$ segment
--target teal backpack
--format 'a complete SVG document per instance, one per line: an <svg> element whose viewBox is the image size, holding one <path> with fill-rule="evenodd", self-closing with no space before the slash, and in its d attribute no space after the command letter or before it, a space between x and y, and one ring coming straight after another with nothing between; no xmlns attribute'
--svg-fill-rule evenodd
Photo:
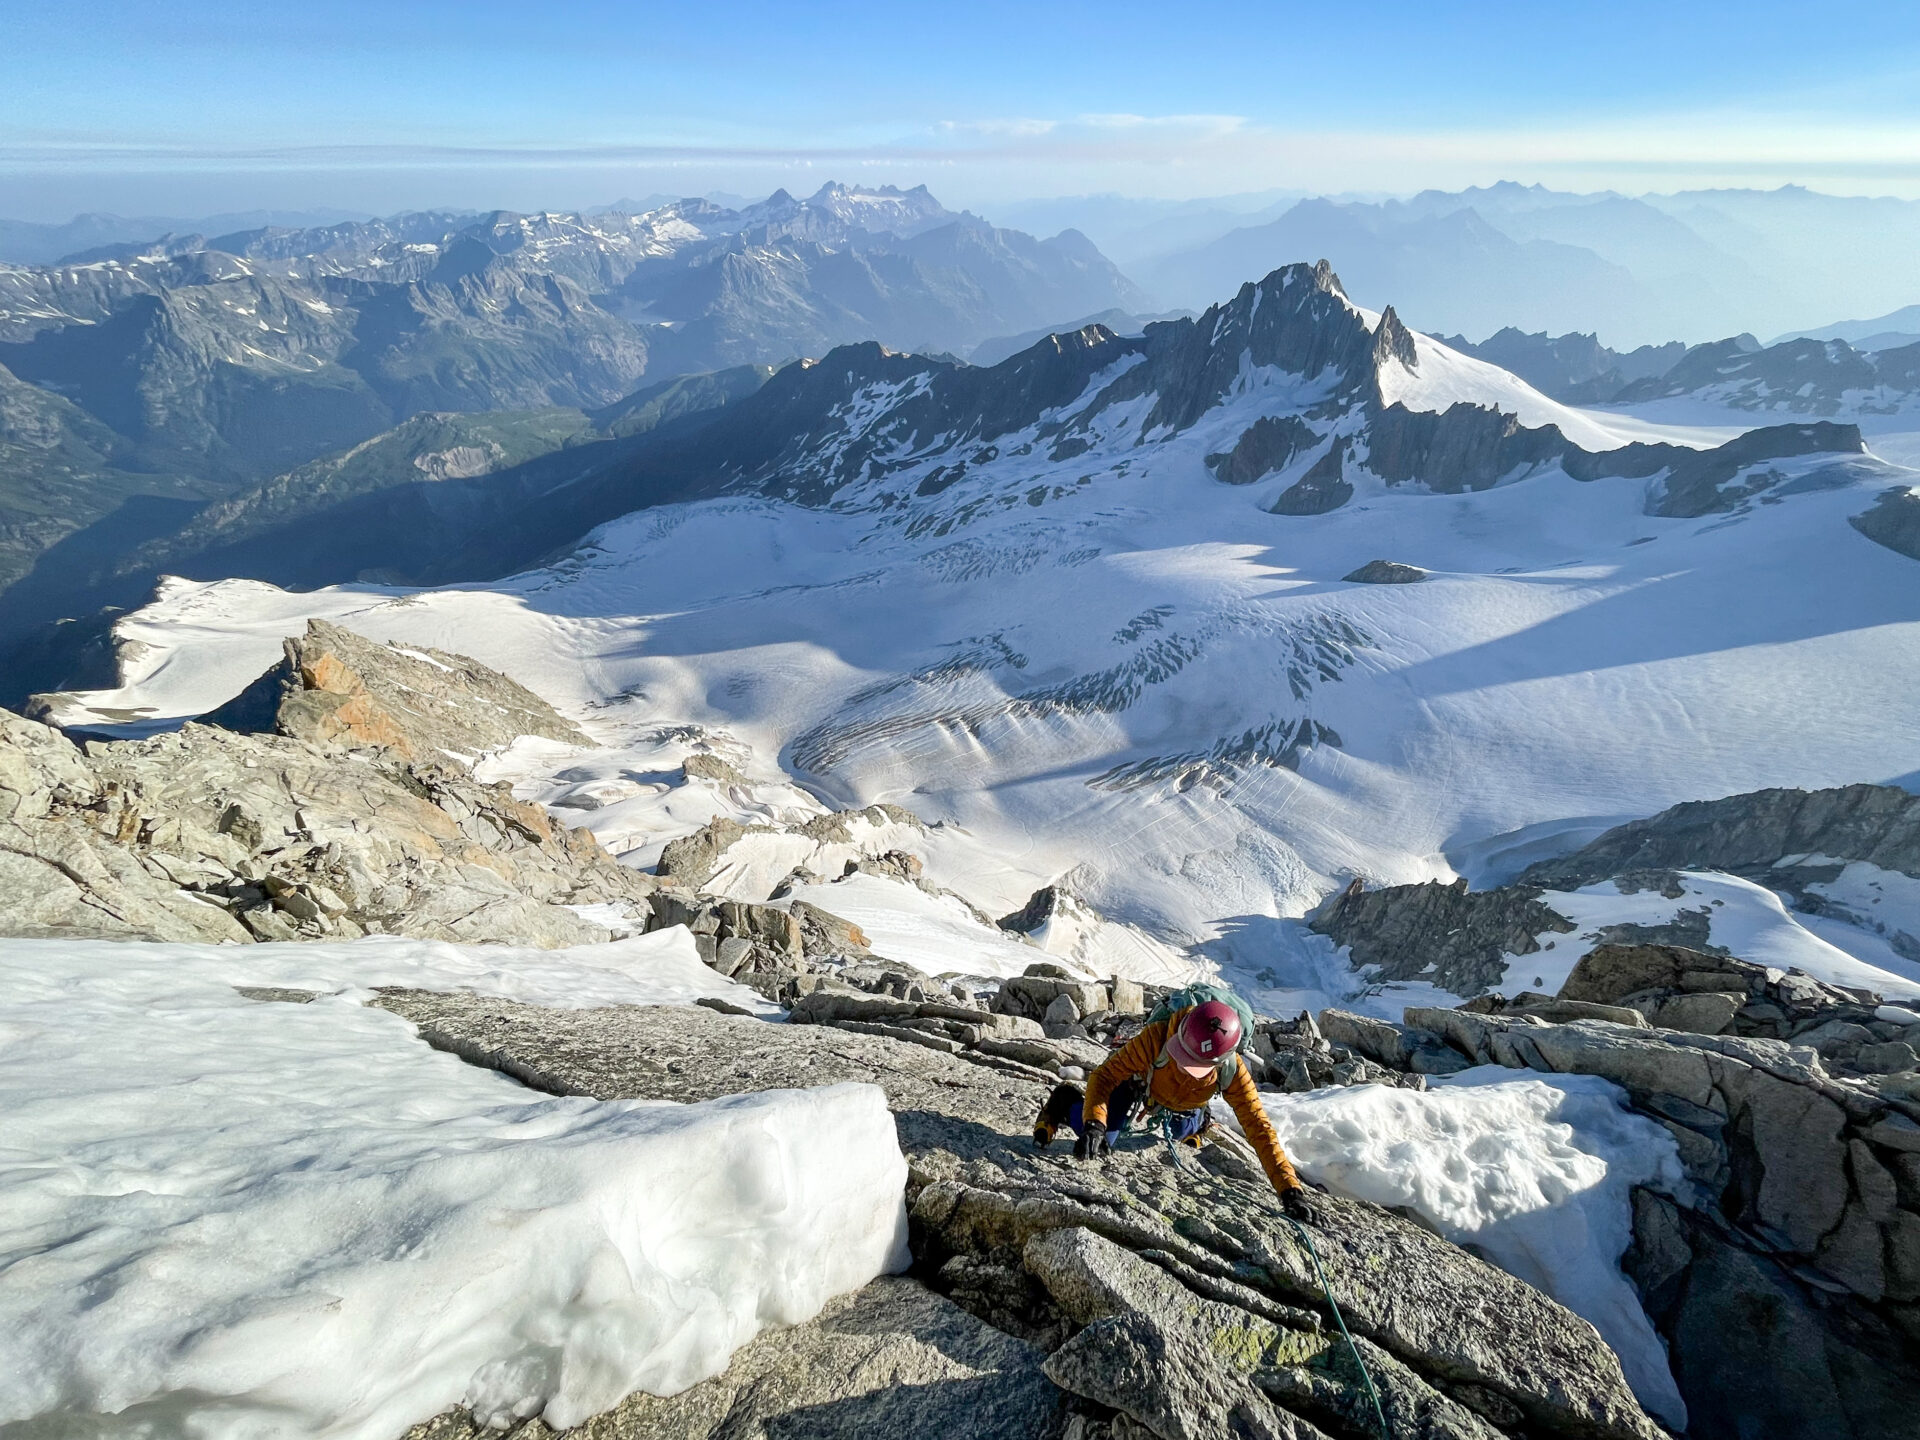
<svg viewBox="0 0 1920 1440"><path fill-rule="evenodd" d="M1147 1018L1148 1026L1167 1021L1180 1012L1209 1001L1222 1001L1233 1009L1241 1021L1243 1045L1251 1037L1255 1024L1252 1011L1245 1001L1227 987L1201 982L1174 991L1156 1005ZM1215 1095L1222 1095L1240 1068L1238 1048L1220 1061L1216 1071ZM1157 1069L1171 1062L1164 1046L1153 1066Z"/></svg>

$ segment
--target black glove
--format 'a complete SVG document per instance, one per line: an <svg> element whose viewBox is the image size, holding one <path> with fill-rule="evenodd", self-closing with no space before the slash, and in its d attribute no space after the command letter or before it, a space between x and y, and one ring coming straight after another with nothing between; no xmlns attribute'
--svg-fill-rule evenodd
<svg viewBox="0 0 1920 1440"><path fill-rule="evenodd" d="M1083 1132L1076 1142L1074 1153L1076 1160L1089 1160L1104 1159L1111 1151L1111 1145L1104 1130Z"/></svg>
<svg viewBox="0 0 1920 1440"><path fill-rule="evenodd" d="M1042 1125L1036 1127L1033 1133L1033 1144L1035 1149L1042 1150L1049 1148L1054 1133L1050 1127Z"/></svg>
<svg viewBox="0 0 1920 1440"><path fill-rule="evenodd" d="M1311 1191L1306 1186L1297 1186L1282 1194L1281 1201L1284 1213L1298 1223L1317 1226L1321 1224L1324 1217L1320 1206Z"/></svg>

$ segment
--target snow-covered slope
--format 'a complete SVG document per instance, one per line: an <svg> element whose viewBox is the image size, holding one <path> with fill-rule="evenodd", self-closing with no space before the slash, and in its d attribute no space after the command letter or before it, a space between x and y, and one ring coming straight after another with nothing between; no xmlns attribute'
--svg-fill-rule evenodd
<svg viewBox="0 0 1920 1440"><path fill-rule="evenodd" d="M891 800L942 826L923 845L932 876L997 915L1053 880L1148 933L1206 947L1253 988L1325 991L1328 979L1287 918L1354 873L1381 882L1451 876L1448 856L1526 827L1571 828L1755 787L1897 780L1920 771L1920 568L1847 524L1889 485L1920 478L1863 455L1845 427L1781 427L1716 451L1730 428L1661 427L1558 405L1498 371L1351 306L1325 268L1289 267L1204 315L1125 341L1093 328L982 371L857 348L784 372L729 414L727 446L709 453L717 499L639 512L604 526L563 562L492 584L414 593L361 585L293 595L248 582L175 583L120 630L138 644L123 688L71 701L68 718L168 722L223 701L272 661L281 637L321 614L371 636L469 653L531 685L619 747L687 723L726 733L777 788L785 776L836 807ZM622 811L654 773L640 760L561 782L520 767L523 786L603 785L620 846L644 860L670 829L700 824L719 803ZM1426 570L1419 584L1354 584L1344 577L1382 557ZM1671 513L1683 471L1692 517Z"/></svg>
<svg viewBox="0 0 1920 1440"><path fill-rule="evenodd" d="M8 1118L0 1162L0 1429L37 1418L82 1433L314 1436L382 1440L455 1403L502 1429L537 1414L564 1430L641 1388L668 1395L717 1372L761 1327L810 1319L828 1299L905 1265L904 1162L881 1090L860 1084L735 1096L696 1105L551 1097L427 1047L405 1020L357 1002L367 984L427 985L562 1005L687 1003L695 994L753 995L702 966L684 929L575 955L389 941L334 945L210 946L12 940L0 957L0 1103Z"/></svg>

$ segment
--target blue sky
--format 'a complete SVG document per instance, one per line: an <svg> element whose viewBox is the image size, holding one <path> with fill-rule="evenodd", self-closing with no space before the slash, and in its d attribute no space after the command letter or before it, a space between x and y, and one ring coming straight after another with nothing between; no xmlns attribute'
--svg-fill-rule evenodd
<svg viewBox="0 0 1920 1440"><path fill-rule="evenodd" d="M1920 194L1920 5L1855 5L1831 22L1806 3L1512 3L1240 4L1028 3L663 5L576 0L242 3L238 0L4 0L0 87L0 214L50 220L83 208L184 214L259 206L580 205L631 195L812 188L823 179L929 185L951 204L1102 191L1177 198L1272 189L1397 192L1508 180L1633 191L1796 182L1843 193Z"/></svg>

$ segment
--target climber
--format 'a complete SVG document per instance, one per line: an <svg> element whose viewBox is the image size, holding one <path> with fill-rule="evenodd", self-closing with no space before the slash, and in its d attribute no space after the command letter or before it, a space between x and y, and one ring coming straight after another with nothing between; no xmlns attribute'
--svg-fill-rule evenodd
<svg viewBox="0 0 1920 1440"><path fill-rule="evenodd" d="M1078 1135L1084 1130L1082 1087L1072 1083L1061 1083L1051 1092L1034 1126L1033 1137L1035 1149L1047 1149L1060 1128L1069 1128ZM1138 1077L1127 1077L1109 1096L1105 1130L1109 1148L1126 1129L1135 1111L1146 1098L1146 1085Z"/></svg>
<svg viewBox="0 0 1920 1440"><path fill-rule="evenodd" d="M1245 1028L1243 1002L1214 986L1193 986L1157 1008L1144 1028L1093 1072L1082 1103L1083 1123L1074 1153L1077 1159L1103 1158L1112 1148L1112 1134L1106 1123L1110 1104L1127 1081L1145 1081L1147 1103L1161 1112L1164 1131L1169 1142L1198 1139L1212 1123L1206 1109L1216 1094L1228 1101L1290 1218L1316 1224L1320 1218L1311 1194L1284 1153L1252 1077L1237 1051Z"/></svg>

